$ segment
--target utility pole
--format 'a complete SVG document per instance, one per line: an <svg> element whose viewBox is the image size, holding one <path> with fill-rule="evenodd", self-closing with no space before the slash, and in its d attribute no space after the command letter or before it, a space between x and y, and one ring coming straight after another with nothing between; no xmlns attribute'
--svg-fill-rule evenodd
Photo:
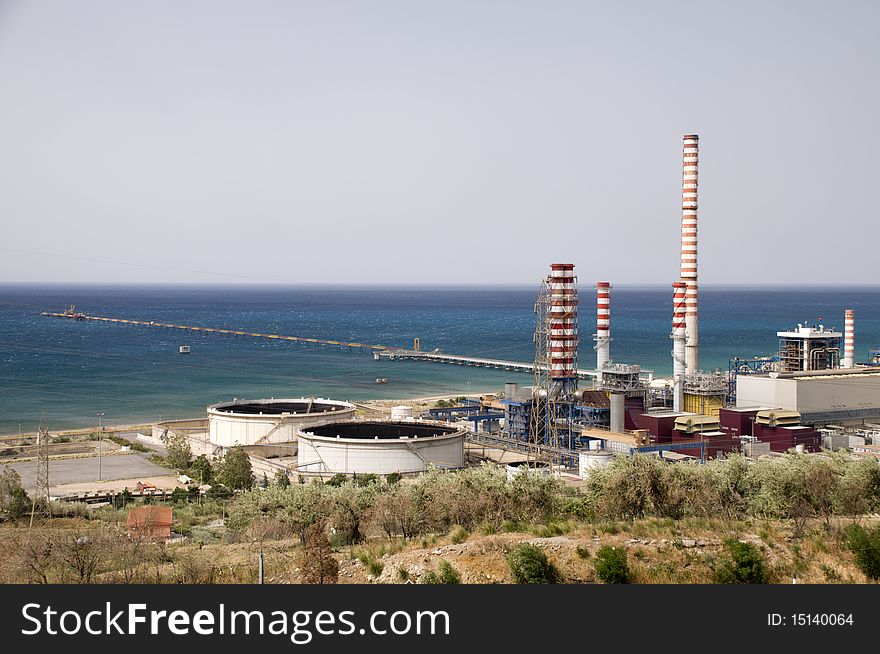
<svg viewBox="0 0 880 654"><path fill-rule="evenodd" d="M99 442L98 459L99 463L98 470L98 481L102 481L102 449L103 427L102 420L105 414L104 412L100 412L96 414L99 420Z"/></svg>

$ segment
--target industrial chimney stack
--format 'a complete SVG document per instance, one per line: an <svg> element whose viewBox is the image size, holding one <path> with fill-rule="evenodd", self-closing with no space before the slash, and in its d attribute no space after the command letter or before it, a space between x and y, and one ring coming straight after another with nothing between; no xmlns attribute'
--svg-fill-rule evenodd
<svg viewBox="0 0 880 654"><path fill-rule="evenodd" d="M596 283L597 295L597 326L595 338L596 344L596 368L600 382L601 380L601 369L611 360L610 353L610 296L611 284L606 281L601 281Z"/></svg>
<svg viewBox="0 0 880 654"><path fill-rule="evenodd" d="M842 368L854 368L854 363L855 352L854 343L854 310L848 308L845 312L844 350L842 362Z"/></svg>
<svg viewBox="0 0 880 654"><path fill-rule="evenodd" d="M547 280L550 298L549 315L549 371L551 379L576 379L578 338L577 321L577 292L575 286L574 264L560 263L562 264L551 264L551 273Z"/></svg>
<svg viewBox="0 0 880 654"><path fill-rule="evenodd" d="M671 338L673 339L673 408L677 413L683 409L683 400L684 378L686 366L686 344L686 291L687 285L683 282L673 282L673 307L672 330Z"/></svg>
<svg viewBox="0 0 880 654"><path fill-rule="evenodd" d="M695 373L699 370L698 347L698 305L697 244L698 228L697 224L698 194L698 135L684 135L683 140L683 168L680 278L686 285L686 359L685 364L687 373Z"/></svg>

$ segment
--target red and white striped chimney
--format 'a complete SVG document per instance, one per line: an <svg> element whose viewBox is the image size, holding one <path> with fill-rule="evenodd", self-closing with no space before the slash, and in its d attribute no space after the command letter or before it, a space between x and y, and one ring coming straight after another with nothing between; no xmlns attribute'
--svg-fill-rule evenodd
<svg viewBox="0 0 880 654"><path fill-rule="evenodd" d="M697 266L698 254L697 250L698 234L697 216L698 202L698 135L684 135L683 140L683 175L682 198L681 249L681 259L680 278L687 285L686 298L687 302L686 313L686 372L692 373L699 369L698 346L698 281Z"/></svg>
<svg viewBox="0 0 880 654"><path fill-rule="evenodd" d="M596 282L597 296L597 325L595 338L596 344L596 370L600 373L599 377L601 380L601 371L605 364L610 362L610 342L611 338L610 333L610 296L611 286L610 282L604 281Z"/></svg>
<svg viewBox="0 0 880 654"><path fill-rule="evenodd" d="M843 368L853 368L855 356L854 337L854 310L846 308L845 315L844 346L843 358L841 364Z"/></svg>
<svg viewBox="0 0 880 654"><path fill-rule="evenodd" d="M675 411L681 411L683 406L683 386L686 367L686 282L673 282L673 307L672 330L671 338L673 339L673 407Z"/></svg>
<svg viewBox="0 0 880 654"><path fill-rule="evenodd" d="M556 379L567 379L576 378L578 339L577 316L577 294L575 285L574 264L564 263L560 264L551 264L551 273L547 280L550 297L549 353L550 365L550 377Z"/></svg>

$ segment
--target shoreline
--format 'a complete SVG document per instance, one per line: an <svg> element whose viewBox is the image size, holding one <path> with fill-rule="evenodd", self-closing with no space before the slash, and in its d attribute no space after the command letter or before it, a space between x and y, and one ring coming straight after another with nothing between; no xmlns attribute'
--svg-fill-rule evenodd
<svg viewBox="0 0 880 654"><path fill-rule="evenodd" d="M382 398L363 400L345 400L360 408L377 410L386 409L390 410L393 406L419 406L428 407L441 400L448 400L459 397L476 398L502 392L503 388L486 389L472 388L468 390L460 390L423 396L413 397ZM120 433L142 431L151 431L153 425L160 421L144 422L142 418L130 418L122 417L114 424L103 424L104 433ZM50 426L49 432L53 437L78 436L98 432L98 425L86 427L65 427L54 429ZM9 441L17 439L33 439L37 431L0 434L0 441ZM163 423L181 420L194 420L206 418L206 414L182 416L171 413ZM664 378L654 378L651 388L660 388L670 384L671 380ZM162 411L154 414L163 415Z"/></svg>
<svg viewBox="0 0 880 654"><path fill-rule="evenodd" d="M344 400L353 403L357 407L373 407L377 410L386 408L390 411L392 406L411 406L432 404L440 400L447 400L459 397L477 398L496 391L478 391L471 390L445 393L441 394L411 398L388 398L365 400ZM145 422L141 420L123 418L119 418L119 424L103 424L103 430L105 434L134 432L141 431L151 431L154 424L159 421ZM98 425L88 427L75 427L54 429L50 427L49 432L51 436L56 437L83 436L99 432ZM0 434L0 441L9 441L19 439L32 439L37 435L36 431ZM162 422L169 422L181 420L190 420L207 419L207 414L181 417L170 417Z"/></svg>

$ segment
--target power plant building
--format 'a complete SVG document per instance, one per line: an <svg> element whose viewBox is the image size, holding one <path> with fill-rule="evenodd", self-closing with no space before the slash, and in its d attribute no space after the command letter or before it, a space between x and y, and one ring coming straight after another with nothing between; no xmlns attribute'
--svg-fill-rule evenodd
<svg viewBox="0 0 880 654"><path fill-rule="evenodd" d="M736 407L769 407L798 412L801 424L852 424L880 418L880 371L869 367L859 368L788 372L773 372L766 374L740 375L736 380Z"/></svg>

